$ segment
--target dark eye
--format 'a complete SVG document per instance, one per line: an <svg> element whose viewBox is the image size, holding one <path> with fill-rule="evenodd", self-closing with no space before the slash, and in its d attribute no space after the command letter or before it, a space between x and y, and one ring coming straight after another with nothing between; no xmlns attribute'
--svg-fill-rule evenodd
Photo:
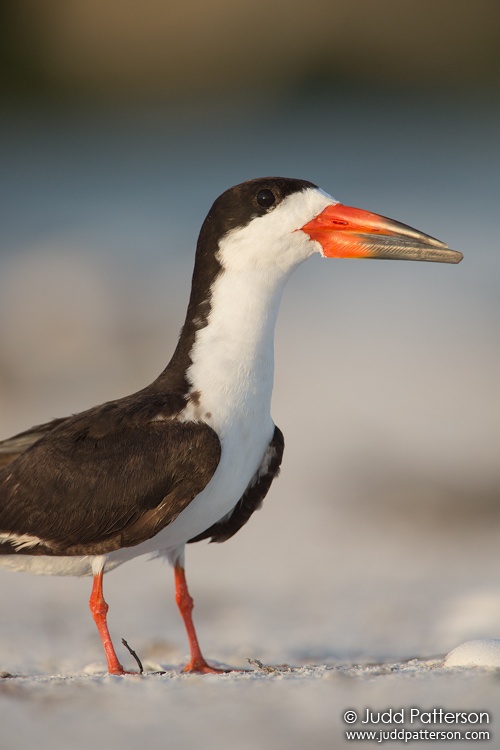
<svg viewBox="0 0 500 750"><path fill-rule="evenodd" d="M256 198L258 205L264 208L268 208L275 204L276 199L274 193L269 189L261 189L257 194Z"/></svg>

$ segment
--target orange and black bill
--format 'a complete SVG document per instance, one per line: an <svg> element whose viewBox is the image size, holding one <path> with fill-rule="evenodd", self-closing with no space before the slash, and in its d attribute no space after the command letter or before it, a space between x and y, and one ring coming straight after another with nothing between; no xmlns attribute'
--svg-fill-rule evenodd
<svg viewBox="0 0 500 750"><path fill-rule="evenodd" d="M345 258L369 258L457 263L463 259L462 253L449 249L446 244L406 225L376 214L338 203L327 207L317 216L301 228L310 238L319 242L326 257Z"/></svg>

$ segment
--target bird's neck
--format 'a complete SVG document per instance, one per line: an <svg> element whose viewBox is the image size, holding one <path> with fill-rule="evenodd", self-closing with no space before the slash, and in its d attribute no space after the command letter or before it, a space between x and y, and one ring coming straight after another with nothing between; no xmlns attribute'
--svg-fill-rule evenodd
<svg viewBox="0 0 500 750"><path fill-rule="evenodd" d="M222 271L213 282L209 300L210 308L204 325L196 331L189 355L190 362L186 375L191 393L197 394L193 402L198 413L191 415L218 425L233 419L236 413L243 419L267 418L270 410L274 371L274 331L279 305L286 279L283 275L257 270L249 273Z"/></svg>

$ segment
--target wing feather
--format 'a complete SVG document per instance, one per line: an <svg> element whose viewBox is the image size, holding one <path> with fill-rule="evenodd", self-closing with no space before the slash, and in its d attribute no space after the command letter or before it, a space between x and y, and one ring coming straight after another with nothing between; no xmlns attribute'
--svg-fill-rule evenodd
<svg viewBox="0 0 500 750"><path fill-rule="evenodd" d="M0 469L10 463L45 435L56 427L67 420L69 418L59 418L43 424L38 425L15 435L0 442Z"/></svg>

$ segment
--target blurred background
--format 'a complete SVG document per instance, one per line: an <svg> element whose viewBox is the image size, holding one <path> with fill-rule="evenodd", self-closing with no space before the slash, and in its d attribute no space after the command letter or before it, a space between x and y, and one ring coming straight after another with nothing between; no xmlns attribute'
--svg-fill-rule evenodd
<svg viewBox="0 0 500 750"><path fill-rule="evenodd" d="M247 655L275 662L339 662L442 654L467 638L500 636L500 396L500 264L498 214L500 199L500 5L494 0L311 0L307 2L111 0L4 0L0 13L1 107L0 132L0 437L134 391L154 379L168 361L184 318L197 231L215 196L231 185L252 177L275 174L312 180L342 202L387 215L446 241L466 256L460 266L312 260L297 272L286 293L277 329L274 418L285 434L287 447L281 476L261 510L234 539L223 545L189 547L187 563L201 640L208 656L243 665ZM15 670L77 669L102 655L87 607L90 581L36 579L0 571L3 602L0 645L1 668ZM179 665L187 648L175 606L170 570L141 559L107 577L111 632L125 636L143 657Z"/></svg>

